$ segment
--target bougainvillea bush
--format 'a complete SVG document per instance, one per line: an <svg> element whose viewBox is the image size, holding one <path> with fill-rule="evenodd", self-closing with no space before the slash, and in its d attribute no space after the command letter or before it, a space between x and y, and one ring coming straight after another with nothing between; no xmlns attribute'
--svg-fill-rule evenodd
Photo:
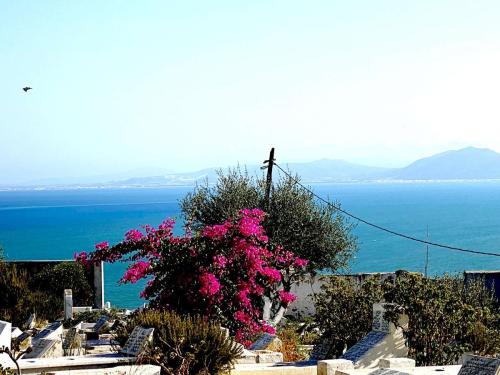
<svg viewBox="0 0 500 375"><path fill-rule="evenodd" d="M303 272L303 268L307 265L307 260L296 257L292 252L270 243L262 226L265 214L259 209L244 209L236 217L219 224L202 227L195 233L186 232L183 236L175 236L173 232L174 220L167 219L156 228L145 226L142 231L134 229L127 232L124 241L110 247L107 242L99 243L91 254L83 252L76 255L76 259L85 264L102 261L108 262L132 261L120 282L124 283L147 279L147 285L140 295L149 301L152 307L176 311L181 314L198 314L212 319L229 328L238 341L248 345L250 339L260 332L274 332L274 328L268 323L262 320L263 304L263 297L268 297L285 307L296 298L293 294L280 288L282 273Z"/></svg>

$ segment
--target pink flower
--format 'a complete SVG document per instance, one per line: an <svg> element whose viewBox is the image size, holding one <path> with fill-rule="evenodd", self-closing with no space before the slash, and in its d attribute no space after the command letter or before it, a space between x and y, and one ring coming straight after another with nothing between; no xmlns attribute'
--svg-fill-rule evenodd
<svg viewBox="0 0 500 375"><path fill-rule="evenodd" d="M296 300L296 296L293 294L289 292L287 292L283 290L279 290L278 292L279 296L280 299L283 303L288 304Z"/></svg>
<svg viewBox="0 0 500 375"><path fill-rule="evenodd" d="M239 230L242 235L247 237L254 236L261 236L263 230L258 219L251 217L244 217L240 219L239 224Z"/></svg>
<svg viewBox="0 0 500 375"><path fill-rule="evenodd" d="M121 282L127 282L134 283L141 279L145 277L150 267L150 263L145 261L139 261L139 262L132 264L127 270L121 280Z"/></svg>
<svg viewBox="0 0 500 375"><path fill-rule="evenodd" d="M202 233L202 236L207 237L213 239L222 239L226 234L228 230L227 226L223 224L224 225L217 225L209 226L205 227Z"/></svg>
<svg viewBox="0 0 500 375"><path fill-rule="evenodd" d="M98 250L105 250L109 248L109 243L106 241L99 243L95 245L95 249Z"/></svg>
<svg viewBox="0 0 500 375"><path fill-rule="evenodd" d="M250 315L249 315L243 311L239 310L241 311L236 311L234 314L234 318L238 321L244 324L247 324L252 320Z"/></svg>
<svg viewBox="0 0 500 375"><path fill-rule="evenodd" d="M218 280L215 276L214 274L207 272L202 274L199 278L200 284L201 284L200 293L205 296L212 296L217 293L220 289L220 284Z"/></svg>
<svg viewBox="0 0 500 375"><path fill-rule="evenodd" d="M265 333L268 333L274 335L276 333L276 329L270 325L265 323L262 327L262 331Z"/></svg>
<svg viewBox="0 0 500 375"><path fill-rule="evenodd" d="M266 267L262 269L261 273L262 275L267 277L271 283L273 283L281 281L282 276L280 271L279 270L267 267Z"/></svg>
<svg viewBox="0 0 500 375"><path fill-rule="evenodd" d="M125 238L127 241L131 241L135 242L140 240L144 235L140 231L136 229L131 229L133 230L129 230L125 235Z"/></svg>
<svg viewBox="0 0 500 375"><path fill-rule="evenodd" d="M75 262L78 262L87 267L88 266L89 266L91 262L89 258L87 253L84 251L83 251L79 253L75 252L74 257Z"/></svg>

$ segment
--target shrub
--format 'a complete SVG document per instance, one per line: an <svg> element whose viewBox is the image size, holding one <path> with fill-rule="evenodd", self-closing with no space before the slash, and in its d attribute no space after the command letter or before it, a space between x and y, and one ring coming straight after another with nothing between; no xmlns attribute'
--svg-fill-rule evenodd
<svg viewBox="0 0 500 375"><path fill-rule="evenodd" d="M306 353L302 352L299 347L301 344L301 337L296 327L291 325L287 325L278 331L278 336L282 342L282 349L283 357L285 362L289 362L300 361L306 359L307 357Z"/></svg>
<svg viewBox="0 0 500 375"><path fill-rule="evenodd" d="M218 325L210 323L202 317L182 317L173 312L148 309L133 314L127 324L117 335L117 340L122 346L131 332L137 325L146 328L154 328L153 342L140 357L141 361L146 361L161 366L162 373L180 375L217 374L229 371L237 358L241 356L242 350L240 346L230 339L226 339L225 334Z"/></svg>
<svg viewBox="0 0 500 375"><path fill-rule="evenodd" d="M387 285L385 296L386 300L396 304L389 306L386 315L396 325L400 314L406 314L409 319L408 327L403 331L409 351L409 355L416 360L417 365L423 366L452 364L456 362L465 351L474 351L480 354L495 354L500 350L500 312L491 293L486 290L483 284L479 284L464 286L463 278L446 276L434 278L426 278L419 274L404 273L397 278L394 285Z"/></svg>
<svg viewBox="0 0 500 375"><path fill-rule="evenodd" d="M383 292L379 276L373 276L364 281L361 285L357 285L353 279L344 277L334 276L329 278L327 283L322 286L321 293L316 296L315 304L316 310L316 321L319 328L323 333L324 336L332 339L332 348L329 355L335 357L342 355L344 349L353 345L371 330L372 324L372 305L381 301L383 297Z"/></svg>

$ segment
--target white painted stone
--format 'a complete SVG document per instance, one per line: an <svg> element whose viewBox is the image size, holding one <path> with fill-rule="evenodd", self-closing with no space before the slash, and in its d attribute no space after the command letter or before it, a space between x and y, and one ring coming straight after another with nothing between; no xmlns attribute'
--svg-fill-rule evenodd
<svg viewBox="0 0 500 375"><path fill-rule="evenodd" d="M257 357L257 363L274 363L283 362L283 354L279 352L268 351L266 350L261 351L259 350L260 351L256 351Z"/></svg>
<svg viewBox="0 0 500 375"><path fill-rule="evenodd" d="M0 347L6 347L10 349L11 348L12 330L12 325L10 322L2 321L0 319Z"/></svg>
<svg viewBox="0 0 500 375"><path fill-rule="evenodd" d="M253 364L257 363L257 354L246 349L243 349L242 357L238 358L236 361L237 364Z"/></svg>
<svg viewBox="0 0 500 375"><path fill-rule="evenodd" d="M353 362L348 360L342 359L332 359L328 360L322 360L317 362L317 375L335 375L337 372L337 370L353 370L354 366Z"/></svg>
<svg viewBox="0 0 500 375"><path fill-rule="evenodd" d="M73 303L72 290L70 289L65 289L64 292L64 316L66 320L74 318L73 317Z"/></svg>
<svg viewBox="0 0 500 375"><path fill-rule="evenodd" d="M400 369L404 369L415 368L415 360L414 360L410 358L381 358L379 361L379 368Z"/></svg>
<svg viewBox="0 0 500 375"><path fill-rule="evenodd" d="M21 330L17 327L12 327L11 330L11 338L14 339L18 337L23 333L22 330Z"/></svg>

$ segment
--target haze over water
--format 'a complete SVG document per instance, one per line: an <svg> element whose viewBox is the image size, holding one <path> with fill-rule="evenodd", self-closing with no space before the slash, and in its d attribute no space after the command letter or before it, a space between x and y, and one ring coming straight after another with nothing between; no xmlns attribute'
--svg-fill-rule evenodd
<svg viewBox="0 0 500 375"><path fill-rule="evenodd" d="M187 192L193 191L191 187L173 187L158 189L116 189L0 192L0 243L9 259L72 259L74 251L91 250L96 242L108 241L112 244L120 241L127 230L146 224L158 225L166 216L179 218L176 231L181 232L179 201ZM420 238L425 238L428 226L430 241L484 251L500 252L500 182L458 183L375 183L312 185L313 190L322 197L329 197L341 203L344 209L376 224ZM423 272L425 260L425 245L395 237L360 223L353 231L358 238L359 249L351 263L349 272L379 272L403 269ZM489 270L500 269L500 258L462 253L430 247L429 274L453 273L481 269ZM137 307L142 303L138 296L143 284L118 286L117 282L125 268L124 264L105 265L105 299L115 305L125 307Z"/></svg>

